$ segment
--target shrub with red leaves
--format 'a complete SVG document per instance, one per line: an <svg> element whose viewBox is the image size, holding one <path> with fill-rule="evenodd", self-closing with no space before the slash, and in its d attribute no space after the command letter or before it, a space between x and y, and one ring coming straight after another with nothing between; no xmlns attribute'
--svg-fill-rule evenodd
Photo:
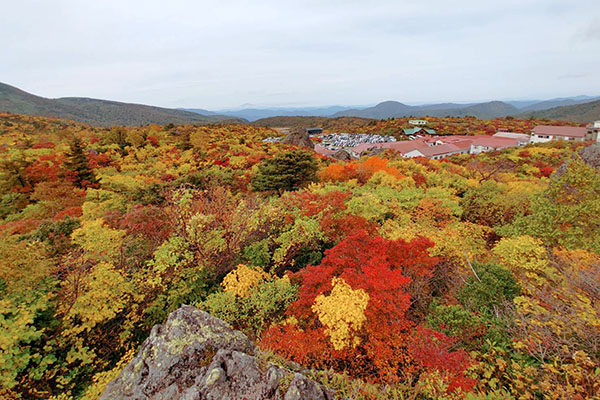
<svg viewBox="0 0 600 400"><path fill-rule="evenodd" d="M263 346L273 349L293 360L315 367L343 370L356 376L375 381L393 381L405 378L414 368L407 348L414 324L405 316L412 302L406 288L411 281L408 276L430 275L438 260L426 252L434 245L430 240L420 237L408 242L401 239L391 241L360 230L353 233L325 252L325 257L319 266L309 266L292 276L292 280L300 284L298 299L288 308L287 315L298 321L296 325L273 326L264 333L262 342ZM324 328L312 309L316 297L322 294L327 295L332 291L332 278L341 278L354 290L363 289L370 297L365 311L366 321L358 335L360 342L356 347L336 350L324 335Z"/></svg>

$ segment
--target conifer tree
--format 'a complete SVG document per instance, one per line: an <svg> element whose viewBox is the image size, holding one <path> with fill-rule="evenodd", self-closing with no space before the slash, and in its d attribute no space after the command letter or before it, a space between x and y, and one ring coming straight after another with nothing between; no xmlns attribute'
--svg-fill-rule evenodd
<svg viewBox="0 0 600 400"><path fill-rule="evenodd" d="M305 150L300 149L276 154L273 158L265 160L258 166L258 172L253 176L251 181L253 190L258 191L276 191L280 193L286 190L291 191L300 187L317 179L316 174L318 167L317 162L313 155Z"/></svg>
<svg viewBox="0 0 600 400"><path fill-rule="evenodd" d="M85 188L97 184L98 181L93 171L89 165L88 159L81 141L79 138L74 138L70 144L70 150L67 154L67 159L65 163L66 168L72 172L75 185L81 188Z"/></svg>

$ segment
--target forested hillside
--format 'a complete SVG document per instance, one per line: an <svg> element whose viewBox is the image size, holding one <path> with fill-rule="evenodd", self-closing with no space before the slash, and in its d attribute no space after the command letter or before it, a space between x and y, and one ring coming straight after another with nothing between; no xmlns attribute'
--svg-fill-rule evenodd
<svg viewBox="0 0 600 400"><path fill-rule="evenodd" d="M586 122L598 120L600 119L600 100L588 102L588 103L564 106L557 107L545 110L535 111L531 111L521 114L521 118L542 118L558 120L582 122Z"/></svg>
<svg viewBox="0 0 600 400"><path fill-rule="evenodd" d="M152 328L183 304L194 305L242 330L276 361L289 359L305 367L307 374L338 393L340 399L594 399L600 391L600 172L595 166L600 153L587 143L557 142L472 156L462 155L443 160L404 159L392 153L342 163L286 144L263 143L264 138L278 134L269 128L246 125L198 126L188 125L102 128L48 118L0 114L0 397L4 399L96 399L132 358ZM494 133L498 127L526 132L536 122L506 119L482 121L472 118L438 118L435 127L441 134ZM375 121L361 127L372 133L396 133L406 120Z"/></svg>
<svg viewBox="0 0 600 400"><path fill-rule="evenodd" d="M17 88L0 82L0 112L7 112L37 116L56 117L101 126L112 126L119 125L132 126L150 124L190 124L195 123L199 124L226 121L232 123L245 121L238 118L214 114L208 115L173 109L89 98L75 97L52 99L41 97L28 93Z"/></svg>

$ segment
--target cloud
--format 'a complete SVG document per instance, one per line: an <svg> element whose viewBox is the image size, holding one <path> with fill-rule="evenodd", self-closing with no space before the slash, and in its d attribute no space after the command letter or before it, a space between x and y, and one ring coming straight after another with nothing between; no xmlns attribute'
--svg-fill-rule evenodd
<svg viewBox="0 0 600 400"><path fill-rule="evenodd" d="M599 25L583 23L597 10L597 0L575 0L567 2L556 0L468 0L374 1L340 0L325 1L245 0L172 0L167 4L160 0L103 1L59 0L51 2L23 0L4 5L0 18L0 46L3 50L0 75L5 82L47 97L79 95L174 107L226 108L245 103L262 104L365 104L393 98L404 102L465 101L518 97L552 97L579 94L580 90L600 92L600 76L590 73L600 62L597 46L600 30ZM568 78L581 70L589 75L578 79Z"/></svg>
<svg viewBox="0 0 600 400"><path fill-rule="evenodd" d="M585 78L589 76L589 74L565 74L567 75L562 75L557 77L557 79L561 80L568 79L581 79Z"/></svg>
<svg viewBox="0 0 600 400"><path fill-rule="evenodd" d="M600 25L598 21L600 20L600 16L596 17L593 22L591 22L587 29L584 32L583 36L584 40L593 41L600 41Z"/></svg>

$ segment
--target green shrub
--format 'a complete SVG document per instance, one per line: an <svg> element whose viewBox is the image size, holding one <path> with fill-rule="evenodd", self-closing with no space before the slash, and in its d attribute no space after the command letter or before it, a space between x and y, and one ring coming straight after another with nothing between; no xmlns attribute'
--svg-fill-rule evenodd
<svg viewBox="0 0 600 400"><path fill-rule="evenodd" d="M459 300L468 310L484 313L493 313L498 317L498 309L505 303L510 302L521 293L520 287L512 273L508 269L496 264L487 264L483 265L475 263L473 267L477 275L468 278L466 283L459 291L457 296Z"/></svg>
<svg viewBox="0 0 600 400"><path fill-rule="evenodd" d="M442 332L447 335L460 338L467 337L473 334L476 330L480 330L484 323L481 317L477 316L460 305L442 305L435 302L431 305L429 314L427 317L427 325L431 328Z"/></svg>
<svg viewBox="0 0 600 400"><path fill-rule="evenodd" d="M258 266L264 268L268 266L271 260L271 256L269 247L269 243L268 239L256 242L249 245L244 248L243 253L249 265Z"/></svg>
<svg viewBox="0 0 600 400"><path fill-rule="evenodd" d="M283 278L265 282L252 289L249 295L244 297L239 297L227 292L220 292L212 294L204 301L196 305L213 315L229 323L235 328L243 331L250 336L254 337L259 335L261 331L272 323L281 321L287 308L296 298L298 288L290 283L287 278Z"/></svg>

